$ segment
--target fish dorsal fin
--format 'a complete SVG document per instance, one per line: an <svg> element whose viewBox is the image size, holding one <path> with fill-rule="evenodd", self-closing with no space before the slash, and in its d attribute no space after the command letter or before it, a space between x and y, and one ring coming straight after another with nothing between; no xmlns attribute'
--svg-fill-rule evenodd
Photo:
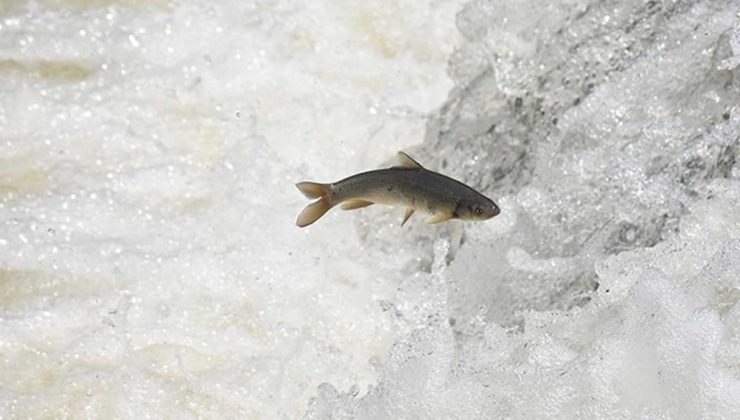
<svg viewBox="0 0 740 420"><path fill-rule="evenodd" d="M407 154L401 151L400 150L397 154L398 165L394 166L396 167L412 169L423 169L423 166L416 161Z"/></svg>

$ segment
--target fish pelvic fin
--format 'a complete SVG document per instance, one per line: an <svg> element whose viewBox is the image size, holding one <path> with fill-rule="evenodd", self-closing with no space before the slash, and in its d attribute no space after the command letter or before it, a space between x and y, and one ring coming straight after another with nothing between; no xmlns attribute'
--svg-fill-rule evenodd
<svg viewBox="0 0 740 420"><path fill-rule="evenodd" d="M403 226L415 212L415 209L411 207L408 207L405 212L403 220L401 224L401 226Z"/></svg>
<svg viewBox="0 0 740 420"><path fill-rule="evenodd" d="M374 204L373 202L362 200L348 200L344 202L341 205L342 210L350 210L357 209L372 205Z"/></svg>
<svg viewBox="0 0 740 420"><path fill-rule="evenodd" d="M299 215L296 221L296 225L301 228L312 224L324 215L327 211L333 207L327 194L325 195L318 200L308 205L304 209Z"/></svg>
<svg viewBox="0 0 740 420"><path fill-rule="evenodd" d="M312 199L319 198L323 196L328 195L330 188L330 184L324 184L312 182L302 182L295 184L302 194L308 198Z"/></svg>
<svg viewBox="0 0 740 420"><path fill-rule="evenodd" d="M404 152L400 151L397 154L397 158L398 164L396 167L412 169L424 169L423 166L416 161Z"/></svg>

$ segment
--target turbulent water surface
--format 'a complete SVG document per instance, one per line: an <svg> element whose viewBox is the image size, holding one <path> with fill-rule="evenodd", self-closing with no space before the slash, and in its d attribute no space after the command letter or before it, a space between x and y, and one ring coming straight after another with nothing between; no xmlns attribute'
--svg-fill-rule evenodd
<svg viewBox="0 0 740 420"><path fill-rule="evenodd" d="M0 5L0 418L379 418L740 419L740 57L740 4L736 1L553 1L515 0L370 2L319 1L11 0ZM416 218L401 229L402 210L376 206L352 212L333 211L306 230L293 225L306 201L292 184L301 180L330 181L389 162L398 149L407 150L426 166L461 179L497 200L503 214L485 223L426 225Z"/></svg>

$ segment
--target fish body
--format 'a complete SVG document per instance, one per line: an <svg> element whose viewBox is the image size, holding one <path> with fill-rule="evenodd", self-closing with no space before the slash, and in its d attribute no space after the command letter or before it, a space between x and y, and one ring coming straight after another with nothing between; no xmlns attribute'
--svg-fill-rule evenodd
<svg viewBox="0 0 740 420"><path fill-rule="evenodd" d="M296 184L300 191L310 198L320 199L311 204L300 214L296 223L301 227L308 226L337 204L342 204L342 209L349 210L376 204L396 205L407 207L402 226L416 211L428 214L427 223L437 223L451 219L478 220L486 220L499 214L500 210L494 202L467 185L444 175L425 169L404 152L398 152L400 166L360 173L330 184L304 182Z"/></svg>

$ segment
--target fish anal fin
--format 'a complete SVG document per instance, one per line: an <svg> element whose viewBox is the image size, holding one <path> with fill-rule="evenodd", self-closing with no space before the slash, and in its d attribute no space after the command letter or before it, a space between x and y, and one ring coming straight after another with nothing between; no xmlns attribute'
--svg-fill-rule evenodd
<svg viewBox="0 0 740 420"><path fill-rule="evenodd" d="M369 201L363 200L346 200L348 201L344 201L341 205L342 210L350 210L357 209L369 206L375 203Z"/></svg>
<svg viewBox="0 0 740 420"><path fill-rule="evenodd" d="M423 169L423 166L416 161L404 152L400 151L397 153L397 157L398 165L394 167L413 169Z"/></svg>
<svg viewBox="0 0 740 420"><path fill-rule="evenodd" d="M424 220L428 224L435 224L443 222L454 218L453 214L449 213L441 213L430 216Z"/></svg>
<svg viewBox="0 0 740 420"><path fill-rule="evenodd" d="M405 212L403 220L401 224L401 226L403 226L415 212L414 208L410 207L408 207Z"/></svg>

